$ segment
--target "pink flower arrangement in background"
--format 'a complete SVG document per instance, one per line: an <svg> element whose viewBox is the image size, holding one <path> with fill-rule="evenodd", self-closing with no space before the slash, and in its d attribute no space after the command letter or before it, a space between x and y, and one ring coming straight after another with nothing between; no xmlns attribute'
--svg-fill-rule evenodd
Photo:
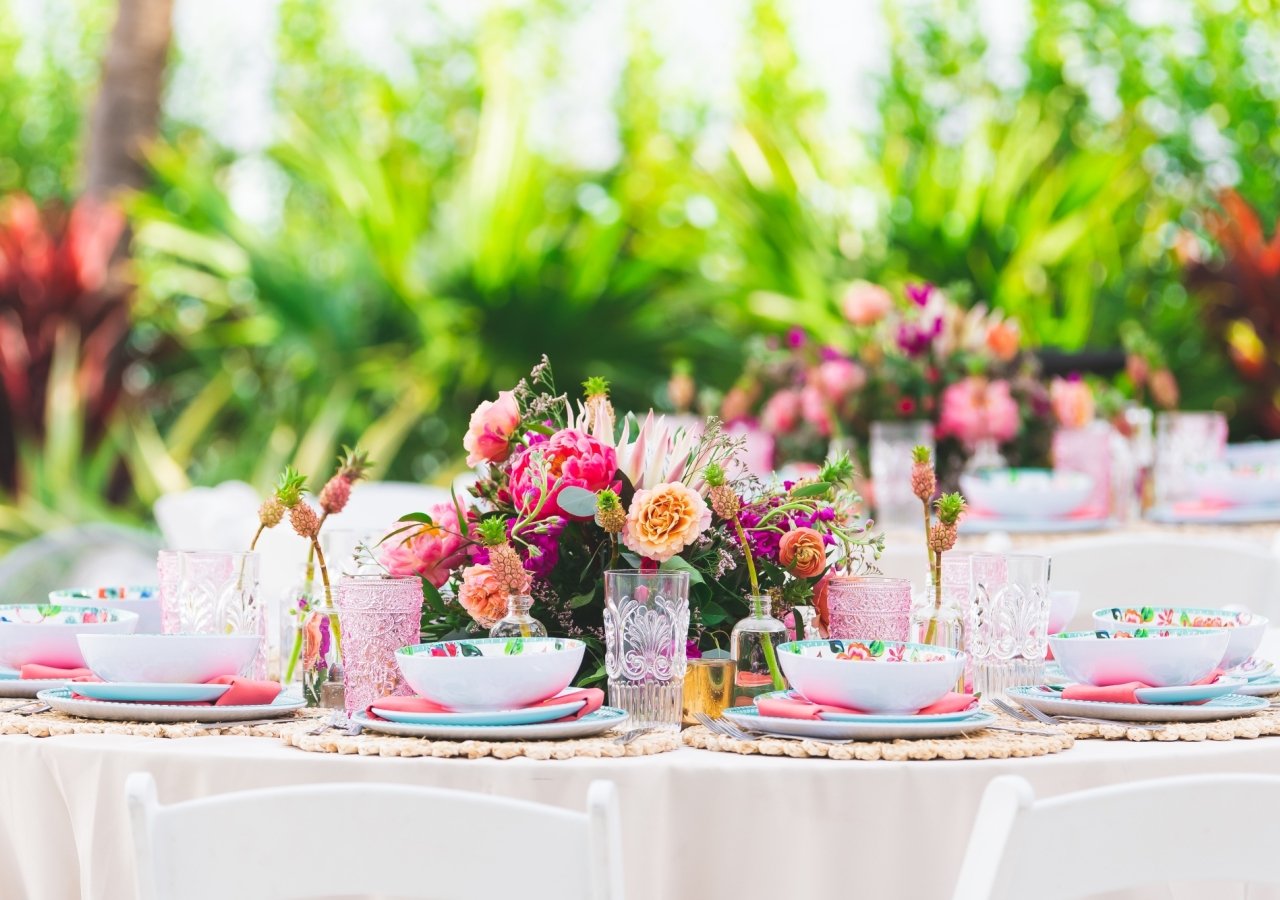
<svg viewBox="0 0 1280 900"><path fill-rule="evenodd" d="M1072 379L1054 378L1050 385L1049 393L1051 405L1058 423L1065 428L1081 428L1091 423L1095 417L1095 400L1093 391L1088 384L1077 378Z"/></svg>
<svg viewBox="0 0 1280 900"><path fill-rule="evenodd" d="M459 524L455 505L441 502L428 511L434 523L411 532L402 540L385 543L379 558L391 576L421 576L438 589L448 581L451 571L468 559L468 545L463 536L464 530Z"/></svg>
<svg viewBox="0 0 1280 900"><path fill-rule="evenodd" d="M1017 403L1011 393L1009 382L1002 379L990 380L977 376L970 376L947 387L942 395L940 416L937 431L939 437L954 437L971 447L988 438L1002 444L1011 440L1017 435L1020 426L1020 417Z"/></svg>
<svg viewBox="0 0 1280 900"><path fill-rule="evenodd" d="M517 455L511 467L510 487L511 497L517 510L525 514L533 514L537 509L536 520L554 517L571 518L561 508L556 500L564 488L571 485L595 492L610 486L618 470L617 454L614 448L576 429L566 428L557 432L547 440L532 444ZM551 493L538 511L544 489Z"/></svg>
<svg viewBox="0 0 1280 900"><path fill-rule="evenodd" d="M463 442L464 449L468 452L467 464L472 467L482 462L497 463L506 460L511 452L511 441L520 423L520 413L514 392L504 391L499 393L497 401L482 401L472 415Z"/></svg>
<svg viewBox="0 0 1280 900"><path fill-rule="evenodd" d="M865 281L855 281L846 290L840 302L844 316L852 324L864 327L875 324L887 316L893 308L892 295L884 287Z"/></svg>

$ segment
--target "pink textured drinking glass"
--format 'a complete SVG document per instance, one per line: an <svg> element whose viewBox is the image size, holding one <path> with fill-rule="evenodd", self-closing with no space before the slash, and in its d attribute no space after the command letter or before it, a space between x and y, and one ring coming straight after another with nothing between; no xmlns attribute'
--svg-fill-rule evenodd
<svg viewBox="0 0 1280 900"><path fill-rule="evenodd" d="M829 628L830 637L838 639L867 639L905 641L909 639L912 593L910 580L877 576L838 576L831 579L828 592Z"/></svg>
<svg viewBox="0 0 1280 900"><path fill-rule="evenodd" d="M341 649L344 677L345 708L348 715L366 708L378 698L389 695L411 696L413 692L402 677L394 654L399 649L419 643L421 612L424 598L421 578L415 577L389 577L378 575L354 575L341 578L337 585L336 602L342 632Z"/></svg>
<svg viewBox="0 0 1280 900"><path fill-rule="evenodd" d="M1112 439L1115 431L1109 422L1096 421L1079 428L1059 429L1053 434L1052 454L1055 470L1079 472L1092 478L1092 488L1084 507L1091 515L1101 518L1110 515L1112 504Z"/></svg>
<svg viewBox="0 0 1280 900"><path fill-rule="evenodd" d="M180 633L180 620L176 601L178 585L181 575L179 550L159 550L157 564L158 577L157 581L161 604L162 633Z"/></svg>

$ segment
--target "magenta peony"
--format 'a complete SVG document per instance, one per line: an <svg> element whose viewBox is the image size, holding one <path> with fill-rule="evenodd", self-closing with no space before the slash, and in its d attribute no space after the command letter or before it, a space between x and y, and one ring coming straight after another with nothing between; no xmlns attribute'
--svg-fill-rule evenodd
<svg viewBox="0 0 1280 900"><path fill-rule="evenodd" d="M558 505L557 498L562 488L572 485L594 492L614 485L618 469L616 450L577 429L562 429L546 441L522 450L512 463L510 482L511 499L517 510L526 515L538 508L544 486L551 493L537 514L538 520L556 516L583 520L587 517L569 517Z"/></svg>
<svg viewBox="0 0 1280 900"><path fill-rule="evenodd" d="M507 459L511 451L511 440L520 425L519 409L513 391L504 391L499 393L497 401L483 401L471 415L468 429L463 440L464 449L468 451L467 464L473 466L483 462L497 463Z"/></svg>
<svg viewBox="0 0 1280 900"><path fill-rule="evenodd" d="M379 559L391 576L420 576L438 588L443 586L449 578L451 571L466 561L469 547L462 536L455 507L449 502L434 505L429 511L434 523L410 532L402 539L398 536L383 544Z"/></svg>
<svg viewBox="0 0 1280 900"><path fill-rule="evenodd" d="M884 318L892 310L893 302L890 293L883 287L864 281L855 281L846 290L841 301L842 310L847 320L855 325L862 326L872 325Z"/></svg>
<svg viewBox="0 0 1280 900"><path fill-rule="evenodd" d="M938 437L955 437L971 448L984 439L991 439L1001 444L1015 437L1020 427L1019 409L1010 392L1009 382L1002 380L989 380L976 376L970 376L947 387L942 396L941 409L937 432Z"/></svg>

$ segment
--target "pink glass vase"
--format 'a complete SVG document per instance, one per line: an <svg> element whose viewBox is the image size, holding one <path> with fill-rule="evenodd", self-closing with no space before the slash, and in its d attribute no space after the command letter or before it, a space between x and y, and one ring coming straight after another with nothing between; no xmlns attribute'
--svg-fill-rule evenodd
<svg viewBox="0 0 1280 900"><path fill-rule="evenodd" d="M342 578L336 587L336 602L342 633L345 708L348 715L367 707L378 698L389 695L411 696L413 692L402 677L395 658L397 649L418 644L423 600L422 581L416 577L387 577L375 575L356 575Z"/></svg>
<svg viewBox="0 0 1280 900"><path fill-rule="evenodd" d="M839 576L831 579L828 592L829 630L831 638L905 641L909 639L912 590L909 580L876 576Z"/></svg>
<svg viewBox="0 0 1280 900"><path fill-rule="evenodd" d="M1092 487L1084 508L1092 516L1104 518L1110 515L1112 510L1112 427L1108 422L1097 421L1079 428L1059 429L1053 434L1052 455L1055 470L1083 473L1092 479Z"/></svg>

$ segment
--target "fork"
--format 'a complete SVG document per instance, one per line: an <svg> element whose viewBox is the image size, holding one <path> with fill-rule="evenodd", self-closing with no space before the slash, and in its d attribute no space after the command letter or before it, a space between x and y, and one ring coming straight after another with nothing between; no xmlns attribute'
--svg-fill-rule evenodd
<svg viewBox="0 0 1280 900"><path fill-rule="evenodd" d="M314 728L307 731L307 735L316 736L330 729L337 729L346 727L344 722L345 716L339 711L334 711L326 720Z"/></svg>
<svg viewBox="0 0 1280 900"><path fill-rule="evenodd" d="M651 729L645 728L638 728L627 731L613 739L613 743L622 746L628 745L646 733Z"/></svg>
<svg viewBox="0 0 1280 900"><path fill-rule="evenodd" d="M723 718L714 720L702 713L696 713L695 718L708 729L723 736L740 741L752 741L762 737L773 737L778 739L805 740L826 744L839 745L853 742L847 739L822 738L816 737L802 737L790 735L777 735L762 731L751 733Z"/></svg>
<svg viewBox="0 0 1280 900"><path fill-rule="evenodd" d="M1157 731L1163 728L1162 724L1117 720L1110 720L1079 716L1067 716L1063 715L1051 716L1033 706L1019 703L1020 709L993 697L991 701L994 706L1021 721L1037 721L1047 725L1058 725L1072 723L1079 723L1103 725L1115 725Z"/></svg>

